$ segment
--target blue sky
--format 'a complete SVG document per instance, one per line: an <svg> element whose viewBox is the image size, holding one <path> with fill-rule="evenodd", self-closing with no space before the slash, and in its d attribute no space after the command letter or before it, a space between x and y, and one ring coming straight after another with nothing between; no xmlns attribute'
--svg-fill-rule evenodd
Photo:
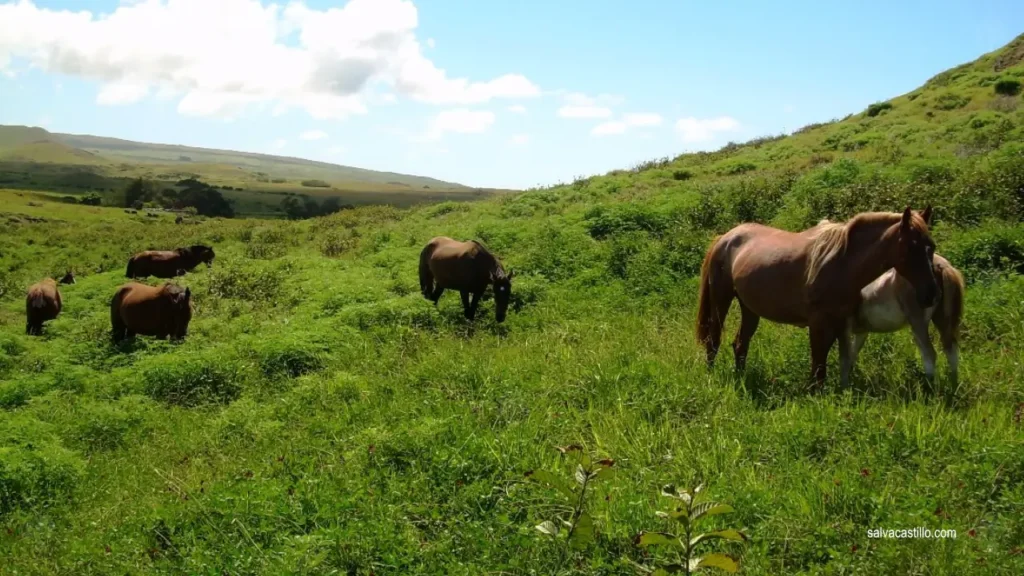
<svg viewBox="0 0 1024 576"><path fill-rule="evenodd" d="M870 103L912 90L937 73L999 47L1024 30L1024 1L753 2L639 1L627 10L625 2L564 0L497 2L442 0L307 0L304 4L250 0L0 0L0 124L42 125L53 131L289 155L375 169L425 175L477 186L528 188L629 166L639 161L787 131L861 110Z"/></svg>

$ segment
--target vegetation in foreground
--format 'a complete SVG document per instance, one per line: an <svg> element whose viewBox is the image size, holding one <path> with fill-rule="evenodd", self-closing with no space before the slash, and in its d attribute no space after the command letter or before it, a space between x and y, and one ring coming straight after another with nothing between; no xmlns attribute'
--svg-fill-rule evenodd
<svg viewBox="0 0 1024 576"><path fill-rule="evenodd" d="M1024 569L1024 317L1024 148L1019 143L1024 120L1011 84L1023 75L1024 39L937 77L921 89L839 122L806 129L791 137L758 141L478 203L444 203L410 209L364 207L303 221L143 218L108 208L53 203L27 192L0 191L0 554L4 574L76 573L626 574L676 561L671 550L648 550L640 533L681 533L679 524L654 514L664 510L663 485L704 486L701 493L735 512L702 519L699 530L742 534L743 542L707 541L696 553L732 556L746 574L948 573L1020 574ZM852 391L836 390L835 352L825 395L806 393L809 356L806 331L763 321L752 343L746 374L734 375L727 360L708 373L693 333L697 272L710 238L739 221L756 220L791 229L869 209L895 210L935 205L937 251L963 271L968 283L959 387L941 382L936 395L922 394L921 363L908 331L872 337L862 352ZM188 338L179 344L142 338L114 346L109 339L109 302L132 252L195 243L213 244L217 260L179 280L191 289L196 308ZM480 239L517 273L510 315L498 326L486 301L473 324L465 322L457 298L429 304L417 291L417 254L427 239L437 235ZM65 311L36 338L23 335L23 289L44 274L59 275L74 266L77 284L62 287ZM564 447L574 445L615 471L574 501L530 479L563 474ZM871 539L869 529L956 529L956 539ZM563 519L593 538L554 537L537 528Z"/></svg>

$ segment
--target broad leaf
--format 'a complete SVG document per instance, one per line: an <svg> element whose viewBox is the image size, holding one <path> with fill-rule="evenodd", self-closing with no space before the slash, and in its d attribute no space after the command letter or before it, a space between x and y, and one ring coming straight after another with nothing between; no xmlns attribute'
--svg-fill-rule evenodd
<svg viewBox="0 0 1024 576"><path fill-rule="evenodd" d="M717 539L722 539L734 541L743 541L747 539L746 535L734 529L723 529L725 530L716 531L696 536L691 540L691 548L706 540Z"/></svg>
<svg viewBox="0 0 1024 576"><path fill-rule="evenodd" d="M574 498L575 494L570 486L567 485L562 479L550 472L543 470L533 470L526 473L525 476L530 479L546 484L557 489L570 498Z"/></svg>
<svg viewBox="0 0 1024 576"><path fill-rule="evenodd" d="M702 483L693 489L693 494L695 495L699 493L700 493L703 488L704 484Z"/></svg>
<svg viewBox="0 0 1024 576"><path fill-rule="evenodd" d="M684 566L680 564L673 564L660 567L653 572L651 576L665 576L671 574L679 573L684 571Z"/></svg>
<svg viewBox="0 0 1024 576"><path fill-rule="evenodd" d="M714 502L706 502L695 506L692 512L691 517L692 521L696 521L702 517L730 513L734 511L734 510L731 506Z"/></svg>
<svg viewBox="0 0 1024 576"><path fill-rule="evenodd" d="M556 536L559 532L557 525L550 521L546 521L534 527L541 532L552 536Z"/></svg>
<svg viewBox="0 0 1024 576"><path fill-rule="evenodd" d="M578 464L574 475L576 480L578 484L583 485L588 481L588 475L582 465Z"/></svg>
<svg viewBox="0 0 1024 576"><path fill-rule="evenodd" d="M674 545L682 549L683 545L679 538L672 534L661 532L642 532L635 538L635 544L640 547L645 547L657 545Z"/></svg>
<svg viewBox="0 0 1024 576"><path fill-rule="evenodd" d="M573 547L579 549L583 548L594 539L595 530L592 518L587 512L583 512L577 521L575 528L570 537Z"/></svg>
<svg viewBox="0 0 1024 576"><path fill-rule="evenodd" d="M688 509L683 506L677 506L674 510L664 511L657 511L656 514L659 518L672 519L682 523L686 522L688 518Z"/></svg>
<svg viewBox="0 0 1024 576"><path fill-rule="evenodd" d="M590 477L592 481L599 480L605 480L609 478L615 474L615 469L611 468L603 468L591 473Z"/></svg>
<svg viewBox="0 0 1024 576"><path fill-rule="evenodd" d="M728 556L722 554L714 553L695 560L691 560L691 570L712 567L717 568L732 573L738 572L739 564L734 560Z"/></svg>

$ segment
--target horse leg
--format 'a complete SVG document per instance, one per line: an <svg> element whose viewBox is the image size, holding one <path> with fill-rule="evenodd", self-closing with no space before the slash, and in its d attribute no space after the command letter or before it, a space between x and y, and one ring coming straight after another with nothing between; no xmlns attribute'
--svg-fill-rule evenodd
<svg viewBox="0 0 1024 576"><path fill-rule="evenodd" d="M469 317L471 320L474 319L478 308L479 301L481 297L483 292L473 292L470 307Z"/></svg>
<svg viewBox="0 0 1024 576"><path fill-rule="evenodd" d="M930 380L934 380L936 360L936 352L931 341L928 329L928 324L923 316L913 315L910 318L911 329L922 359L923 366L926 377Z"/></svg>
<svg viewBox="0 0 1024 576"><path fill-rule="evenodd" d="M853 318L848 318L838 334L840 361L840 384L842 388L849 388L851 376L854 361L853 344Z"/></svg>
<svg viewBox="0 0 1024 576"><path fill-rule="evenodd" d="M827 361L829 353L838 336L836 326L830 321L812 323L809 328L812 362L812 378L817 388L822 388L827 375Z"/></svg>
<svg viewBox="0 0 1024 576"><path fill-rule="evenodd" d="M749 344L758 327L760 317L753 312L740 301L741 317L741 322L732 345L734 351L736 371L744 371L748 352Z"/></svg>
<svg viewBox="0 0 1024 576"><path fill-rule="evenodd" d="M431 299L434 303L436 307L439 300L443 293L445 288L437 284L434 291L431 296Z"/></svg>
<svg viewBox="0 0 1024 576"><path fill-rule="evenodd" d="M958 373L959 355L958 342L955 330L949 323L945 317L940 318L936 314L933 318L933 322L938 329L940 336L944 354L947 360L947 369L952 382L956 383L958 379Z"/></svg>
<svg viewBox="0 0 1024 576"><path fill-rule="evenodd" d="M469 293L465 290L461 290L460 293L462 303L464 310L464 315L466 318L471 320L472 318L470 314L470 308Z"/></svg>

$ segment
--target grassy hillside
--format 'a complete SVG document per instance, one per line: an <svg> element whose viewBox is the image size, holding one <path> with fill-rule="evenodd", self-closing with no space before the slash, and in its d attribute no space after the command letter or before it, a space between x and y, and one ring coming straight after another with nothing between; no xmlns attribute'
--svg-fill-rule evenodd
<svg viewBox="0 0 1024 576"><path fill-rule="evenodd" d="M216 186L234 190L228 196L236 202L236 213L253 216L276 215L283 195L300 194L319 199L335 197L353 205L390 204L401 206L450 200L475 200L499 191L478 189L426 177L348 167L296 158L172 145L142 143L104 137L51 133L39 127L0 126L0 186L71 193L99 192L105 194L122 189L134 178L141 177L167 184L193 177Z"/></svg>
<svg viewBox="0 0 1024 576"><path fill-rule="evenodd" d="M667 508L660 486L705 482L705 493L736 508L733 514L711 517L704 529L734 527L749 535L746 543L710 542L707 549L735 555L747 574L1019 574L1024 572L1024 158L1018 95L1007 100L994 86L1022 74L1020 40L884 105L798 134L663 160L568 184L469 203L450 202L413 208L365 207L307 221L200 220L187 226L110 209L50 203L44 195L0 191L0 477L0 573L351 574L638 574L635 567L673 559L671 549L641 550L633 542L638 532L676 529L654 513ZM809 349L805 330L761 322L744 375L734 375L729 352L709 374L693 334L698 266L712 236L749 219L798 230L824 216L841 220L866 209L900 210L906 203L935 205L937 250L963 271L968 283L959 386L940 380L936 393L924 392L918 355L908 331L868 338L850 390L837 390L834 352L825 394L808 394ZM216 246L216 262L179 280L193 291L196 310L188 338L180 344L141 339L115 347L109 341L109 302L131 253L200 242ZM457 295L446 294L436 309L418 293L417 260L422 244L439 234L481 239L516 273L510 317L497 325L488 300L474 325L463 321ZM525 481L530 469L573 476L555 447L575 444L615 461L615 472L584 500L596 537L577 551L533 528L568 506L557 490ZM31 282L74 266L80 282L63 288L65 311L38 339L24 336L23 292ZM870 539L867 530L923 528L957 530L950 539ZM962 106L943 109L944 93L970 99ZM726 332L737 326L735 306Z"/></svg>

